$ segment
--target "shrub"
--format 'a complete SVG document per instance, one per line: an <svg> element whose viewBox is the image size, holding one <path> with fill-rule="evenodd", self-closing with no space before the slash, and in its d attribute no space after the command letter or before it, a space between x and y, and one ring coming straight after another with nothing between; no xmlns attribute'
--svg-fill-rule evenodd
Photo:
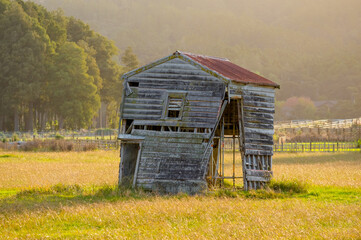
<svg viewBox="0 0 361 240"><path fill-rule="evenodd" d="M17 141L19 140L19 137L17 133L13 133L12 136L12 141L16 142Z"/></svg>
<svg viewBox="0 0 361 240"><path fill-rule="evenodd" d="M270 189L276 191L274 192L291 193L306 193L307 191L307 185L304 183L298 180L294 179L295 180L271 180L271 181L268 186Z"/></svg>
<svg viewBox="0 0 361 240"><path fill-rule="evenodd" d="M83 145L81 150L84 151L92 151L97 149L97 144L95 143L87 143Z"/></svg>
<svg viewBox="0 0 361 240"><path fill-rule="evenodd" d="M60 140L64 139L64 136L63 136L58 133L56 133L55 138L56 140Z"/></svg>
<svg viewBox="0 0 361 240"><path fill-rule="evenodd" d="M14 143L0 142L0 149L9 150L7 151L12 151L17 150L17 144Z"/></svg>

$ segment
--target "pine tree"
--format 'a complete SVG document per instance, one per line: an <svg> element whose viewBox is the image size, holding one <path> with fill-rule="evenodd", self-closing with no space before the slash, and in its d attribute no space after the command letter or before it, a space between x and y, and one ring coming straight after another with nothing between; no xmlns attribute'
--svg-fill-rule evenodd
<svg viewBox="0 0 361 240"><path fill-rule="evenodd" d="M63 123L66 128L74 129L89 126L91 121L100 105L100 99L97 93L97 88L94 82L94 78L87 74L88 69L86 60L87 56L82 48L75 44L68 42L59 47L58 51L54 58L53 66L51 68L51 79L49 83L50 101L54 111L59 116L59 127L62 128Z"/></svg>
<svg viewBox="0 0 361 240"><path fill-rule="evenodd" d="M2 103L7 106L8 112L13 112L14 126L14 130L19 131L19 114L26 115L26 130L33 131L33 106L40 96L46 70L45 63L47 56L52 50L52 46L44 28L39 23L36 19L32 18L25 13L20 4L12 2L0 17L0 76L3 93L2 94Z"/></svg>
<svg viewBox="0 0 361 240"><path fill-rule="evenodd" d="M131 47L127 47L124 53L121 58L122 63L124 64L125 68L124 70L127 72L136 68L139 67L139 62L136 55L134 54L132 49Z"/></svg>

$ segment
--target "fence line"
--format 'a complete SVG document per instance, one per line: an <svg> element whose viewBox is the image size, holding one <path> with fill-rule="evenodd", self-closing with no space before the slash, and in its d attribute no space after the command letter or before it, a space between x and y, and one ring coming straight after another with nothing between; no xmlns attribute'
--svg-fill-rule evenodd
<svg viewBox="0 0 361 240"><path fill-rule="evenodd" d="M276 152L352 152L360 152L360 144L351 142L300 142L298 143L279 143L281 144L275 143L273 146L273 151ZM233 150L233 141L226 139L223 147L227 150ZM238 148L238 139L236 139L236 145Z"/></svg>
<svg viewBox="0 0 361 240"><path fill-rule="evenodd" d="M345 142L311 142L307 143L303 142L304 143L288 143L274 144L273 149L274 152L360 152L360 148L359 144L355 143Z"/></svg>
<svg viewBox="0 0 361 240"><path fill-rule="evenodd" d="M352 119L335 119L313 120L297 120L283 121L279 121L275 122L274 128L277 129L301 128L325 128L330 129L349 128L361 125L361 118L354 118Z"/></svg>
<svg viewBox="0 0 361 240"><path fill-rule="evenodd" d="M80 139L76 140L68 140L74 142L76 150L77 149L82 149L82 147L91 144L95 144L97 149L104 150L116 150L120 148L120 144L118 140L83 140Z"/></svg>

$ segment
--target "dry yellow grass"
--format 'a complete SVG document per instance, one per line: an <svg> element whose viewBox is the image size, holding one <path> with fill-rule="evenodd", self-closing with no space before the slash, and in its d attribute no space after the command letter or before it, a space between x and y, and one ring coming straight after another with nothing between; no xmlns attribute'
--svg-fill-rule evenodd
<svg viewBox="0 0 361 240"><path fill-rule="evenodd" d="M46 238L59 239L269 239L361 239L361 154L357 153L338 154L318 153L309 154L276 154L274 158L274 175L276 179L300 179L315 186L315 194L311 193L283 199L254 199L206 196L179 196L167 197L155 196L135 198L108 198L67 195L62 193L55 195L41 195L36 194L27 196L0 196L0 239L42 239ZM119 164L118 151L97 151L93 152L40 153L0 152L0 193L9 189L19 189L31 187L48 186L60 183L87 186L107 184L116 185ZM232 153L226 153L226 173L231 174ZM241 171L238 165L237 171ZM321 189L327 187L326 191Z"/></svg>
<svg viewBox="0 0 361 240"><path fill-rule="evenodd" d="M92 185L111 184L116 184L118 171L119 159L119 155L118 151L95 151L91 152L43 152L39 153L27 152L0 152L0 189L26 188L28 187L49 186L60 183L67 184ZM275 179L298 179L313 185L361 188L361 153L299 153L295 154L281 153L275 154L273 169ZM225 176L232 176L232 153L226 153ZM236 157L237 166L236 169L236 175L241 176L242 172L240 155L237 152ZM237 184L242 185L242 180L237 180Z"/></svg>
<svg viewBox="0 0 361 240"><path fill-rule="evenodd" d="M119 155L118 151L95 151L91 152L41 152L37 153L31 152L0 152L0 189L26 188L30 187L49 186L61 183L66 184L92 185L111 184L115 184L117 179L119 160Z"/></svg>
<svg viewBox="0 0 361 240"><path fill-rule="evenodd" d="M312 185L325 186L332 186L358 188L361 188L361 153L355 153L276 153L273 158L273 167L274 177L276 180L287 179L297 179ZM225 154L225 176L232 176L233 171L232 168L233 155L230 151ZM238 152L236 154L236 175L241 177L242 173L241 157ZM242 180L237 180L237 184L242 185Z"/></svg>
<svg viewBox="0 0 361 240"><path fill-rule="evenodd" d="M298 154L276 154L274 158L274 173L275 179L286 179L295 178L313 185L324 186L332 186L356 188L361 188L361 153L302 153Z"/></svg>
<svg viewBox="0 0 361 240"><path fill-rule="evenodd" d="M9 238L57 238L126 239L263 239L357 239L361 237L361 207L357 205L344 205L311 201L307 202L300 200L250 200L240 199L200 197L176 198L165 199L160 197L149 200L132 200L124 202L106 203L100 203L85 205L80 205L30 212L3 217L0 216L0 234Z"/></svg>

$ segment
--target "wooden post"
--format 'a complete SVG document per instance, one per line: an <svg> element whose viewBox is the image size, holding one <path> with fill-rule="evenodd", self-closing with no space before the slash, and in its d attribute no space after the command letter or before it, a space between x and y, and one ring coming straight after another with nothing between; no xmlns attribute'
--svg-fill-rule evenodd
<svg viewBox="0 0 361 240"><path fill-rule="evenodd" d="M137 179L139 166L140 158L142 150L142 142L141 144L140 142L139 147L136 163L136 165L133 181L133 187L134 189L136 185L136 181Z"/></svg>
<svg viewBox="0 0 361 240"><path fill-rule="evenodd" d="M236 126L233 122L233 190L235 190L235 144L236 146L235 141L235 126Z"/></svg>
<svg viewBox="0 0 361 240"><path fill-rule="evenodd" d="M221 133L222 145L222 175L221 186L223 186L224 182L224 116L222 119L222 129Z"/></svg>

